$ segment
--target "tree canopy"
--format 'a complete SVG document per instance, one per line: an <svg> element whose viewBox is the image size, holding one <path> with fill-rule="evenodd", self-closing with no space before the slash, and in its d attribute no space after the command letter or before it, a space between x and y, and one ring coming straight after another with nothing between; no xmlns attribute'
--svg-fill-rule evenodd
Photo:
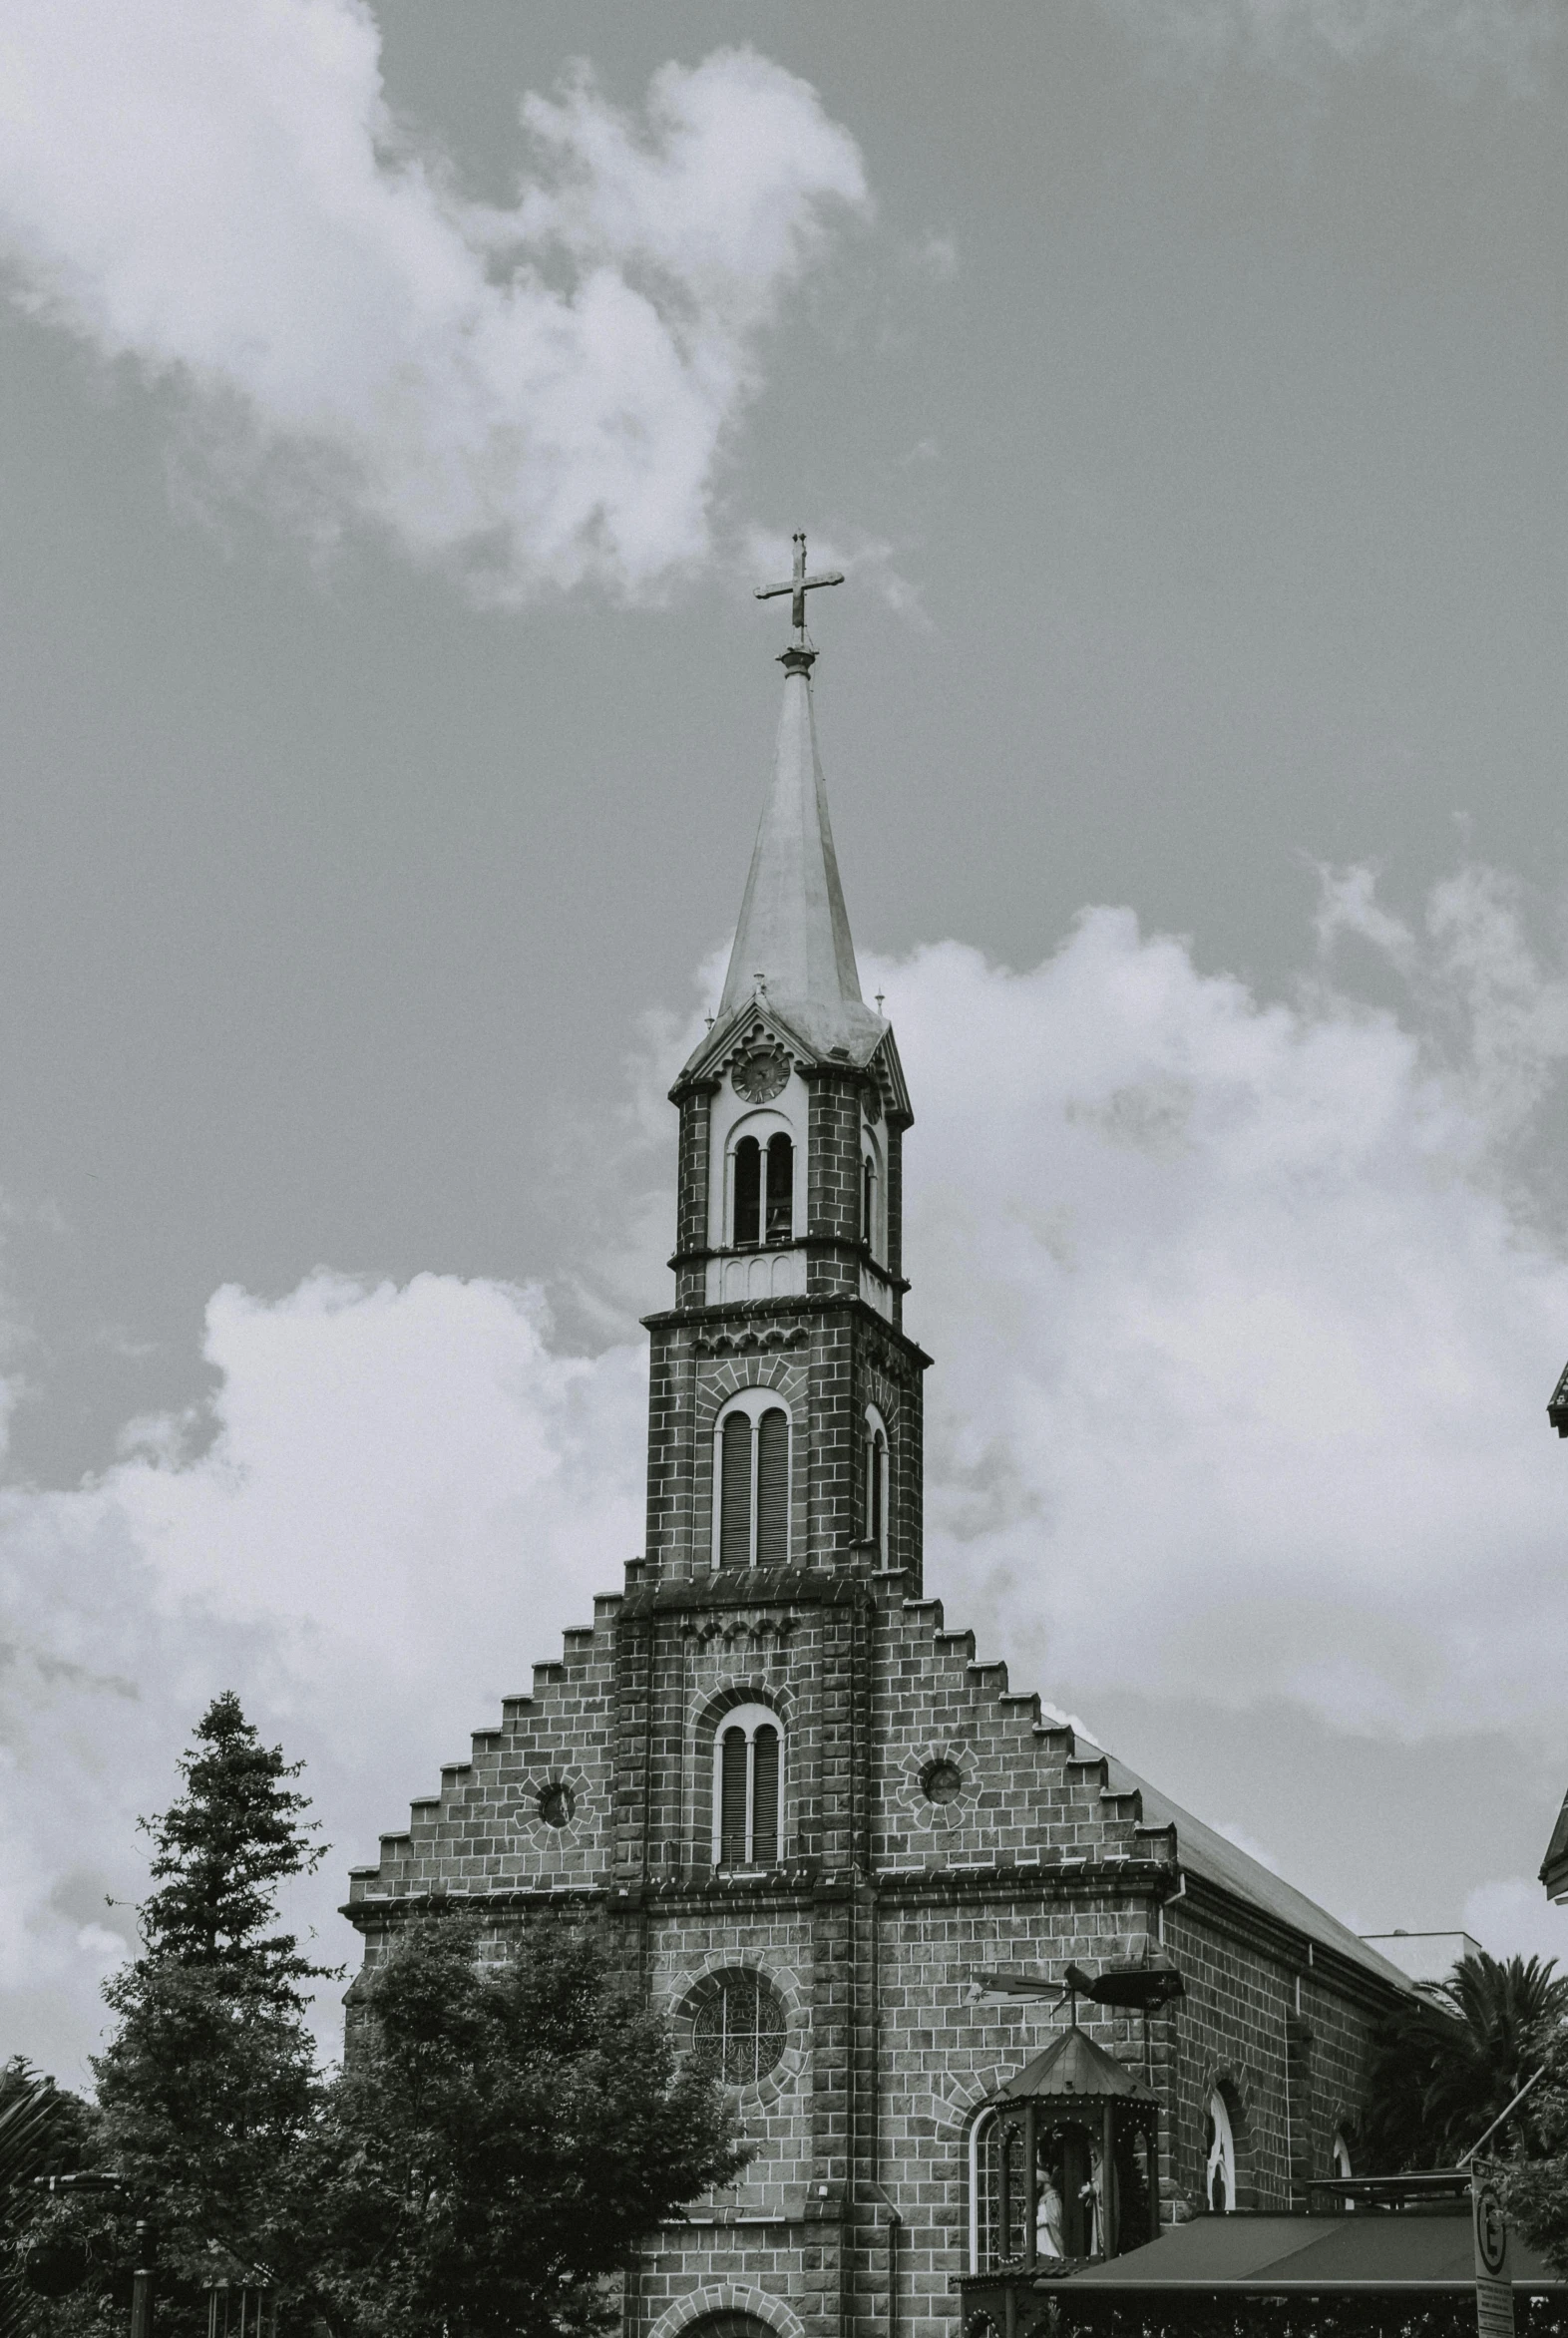
<svg viewBox="0 0 1568 2338"><path fill-rule="evenodd" d="M623 2262L632 2241L709 2186L729 2180L747 2160L724 2096L705 2069L679 2066L668 2023L615 1974L604 1939L585 1924L543 1922L507 1954L487 1942L473 1919L460 1915L413 1923L366 1988L363 2023L317 2139L328 2230L323 2260L336 2323L372 2331L440 2327L452 2338L549 2338L605 2327L603 2280Z"/></svg>

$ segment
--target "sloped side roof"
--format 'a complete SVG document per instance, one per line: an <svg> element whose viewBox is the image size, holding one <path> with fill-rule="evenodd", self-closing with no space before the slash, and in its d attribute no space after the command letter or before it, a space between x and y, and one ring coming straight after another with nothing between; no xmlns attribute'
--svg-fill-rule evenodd
<svg viewBox="0 0 1568 2338"><path fill-rule="evenodd" d="M1136 2291L1369 2292L1475 2291L1471 2220L1462 2207L1453 2214L1207 2215L1174 2226L1143 2246L1064 2276L1060 2287ZM1513 2243L1515 2287L1534 2292L1561 2292L1565 2286L1516 2234Z"/></svg>
<svg viewBox="0 0 1568 2338"><path fill-rule="evenodd" d="M1372 1976L1407 1995L1411 1986L1406 1975L1316 1902L1174 1802L1109 1754L1111 1789L1123 1792L1137 1790L1142 1795L1144 1824L1158 1826L1175 1824L1180 1865L1362 1968Z"/></svg>

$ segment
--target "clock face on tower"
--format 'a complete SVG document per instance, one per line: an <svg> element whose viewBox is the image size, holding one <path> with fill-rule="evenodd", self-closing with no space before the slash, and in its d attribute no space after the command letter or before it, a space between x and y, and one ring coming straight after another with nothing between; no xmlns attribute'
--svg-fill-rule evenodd
<svg viewBox="0 0 1568 2338"><path fill-rule="evenodd" d="M745 1100L754 1104L764 1103L781 1092L789 1076L789 1060L781 1048L763 1047L751 1050L735 1064L731 1076L735 1091Z"/></svg>

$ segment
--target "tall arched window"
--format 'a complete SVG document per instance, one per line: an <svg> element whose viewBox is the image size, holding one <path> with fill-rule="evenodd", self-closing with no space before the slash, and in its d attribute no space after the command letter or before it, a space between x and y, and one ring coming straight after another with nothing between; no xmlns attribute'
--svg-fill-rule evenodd
<svg viewBox="0 0 1568 2338"><path fill-rule="evenodd" d="M733 1242L736 1247L756 1246L761 1240L762 1155L758 1139L746 1135L736 1144L733 1159Z"/></svg>
<svg viewBox="0 0 1568 2338"><path fill-rule="evenodd" d="M789 1562L790 1416L770 1390L743 1390L720 1417L716 1458L715 1563L718 1567L781 1566Z"/></svg>
<svg viewBox="0 0 1568 2338"><path fill-rule="evenodd" d="M1228 2106L1221 2091L1216 2087L1207 2104L1205 2134L1206 2160L1205 2191L1207 2203L1214 2213L1228 2213L1236 2207L1236 2158L1234 2137Z"/></svg>
<svg viewBox="0 0 1568 2338"><path fill-rule="evenodd" d="M867 1407L865 1428L863 1517L865 1524L865 1539L875 1545L882 1560L886 1562L888 1546L889 1478L889 1443L884 1423L874 1407Z"/></svg>
<svg viewBox="0 0 1568 2338"><path fill-rule="evenodd" d="M714 1865L774 1865L779 1860L782 1831L784 1774L782 1726L776 1711L760 1705L743 1705L722 1719L715 1740L713 1793L712 1852Z"/></svg>
<svg viewBox="0 0 1568 2338"><path fill-rule="evenodd" d="M1354 2170L1350 2149L1343 2131L1336 2131L1332 2144L1332 2162L1334 2177L1341 2179L1353 2178Z"/></svg>
<svg viewBox="0 0 1568 2338"><path fill-rule="evenodd" d="M975 2121L970 2134L970 2271L979 2273L1001 2261L1003 2254L1000 2143L995 2110L986 2108Z"/></svg>
<svg viewBox="0 0 1568 2338"><path fill-rule="evenodd" d="M863 1130L862 1147L860 1208L860 1238L874 1257L880 1259L884 1256L885 1246L882 1224L882 1183L880 1155L874 1138Z"/></svg>
<svg viewBox="0 0 1568 2338"><path fill-rule="evenodd" d="M766 1151L766 1239L769 1244L786 1243L792 1239L794 1171L794 1146L789 1136L780 1130L769 1138Z"/></svg>

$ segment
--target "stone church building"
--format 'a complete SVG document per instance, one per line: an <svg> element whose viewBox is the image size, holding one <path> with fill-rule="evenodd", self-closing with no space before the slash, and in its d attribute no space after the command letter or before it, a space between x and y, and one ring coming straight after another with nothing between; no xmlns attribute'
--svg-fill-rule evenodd
<svg viewBox="0 0 1568 2338"><path fill-rule="evenodd" d="M1032 2330L1051 2279L1084 2257L1138 2245L1164 2222L1224 2208L1305 2206L1308 2181L1350 2168L1369 2025L1407 1988L1401 1975L1332 1917L1056 1721L926 1594L922 1570L922 1384L930 1360L904 1327L903 1150L915 1119L891 1025L862 1000L816 740L800 590L775 762L718 1014L675 1083L679 1171L671 1306L652 1316L646 1551L534 1677L352 1880L348 1913L372 1965L404 1919L460 1895L502 1934L546 1913L588 1912L617 1929L644 1988L721 2072L758 2153L740 2180L649 2239L624 2281L627 2338L927 2338Z"/></svg>

